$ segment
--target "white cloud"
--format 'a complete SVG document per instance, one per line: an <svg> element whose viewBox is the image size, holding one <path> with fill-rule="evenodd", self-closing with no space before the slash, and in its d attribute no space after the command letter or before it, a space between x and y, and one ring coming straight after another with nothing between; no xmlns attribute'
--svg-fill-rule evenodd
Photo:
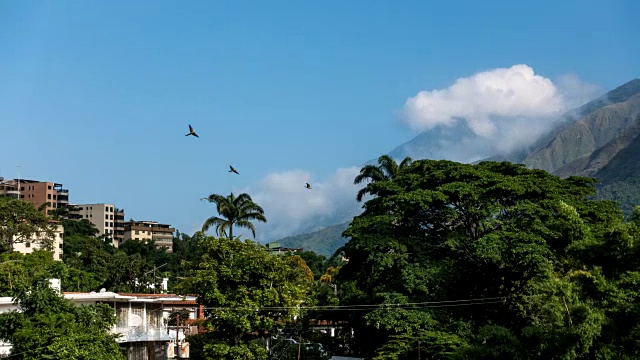
<svg viewBox="0 0 640 360"><path fill-rule="evenodd" d="M274 240L297 233L318 230L324 227L336 224L350 220L361 211L362 204L356 202L355 197L361 185L354 185L353 181L359 172L360 167L339 168L328 179L314 179L311 172L299 169L271 173L266 176L257 184L247 188L234 190L234 193L246 192L251 195L252 199L264 209L268 223L256 223L256 240L261 241ZM305 182L310 182L312 189L305 189ZM245 230L242 235L250 235Z"/></svg>
<svg viewBox="0 0 640 360"><path fill-rule="evenodd" d="M498 68L457 79L452 85L447 88L420 92L406 101L402 112L404 121L411 129L420 131L429 130L438 127L456 127L463 123L472 131L472 137L466 139L470 146L464 157L470 157L476 149L488 147L490 152L502 152L533 143L541 134L557 122L562 114L572 108L580 105L594 97L599 88L583 83L576 75L562 75L555 84L551 79L536 74L529 65L520 64L507 68ZM465 148L454 149L458 153L465 153Z"/></svg>

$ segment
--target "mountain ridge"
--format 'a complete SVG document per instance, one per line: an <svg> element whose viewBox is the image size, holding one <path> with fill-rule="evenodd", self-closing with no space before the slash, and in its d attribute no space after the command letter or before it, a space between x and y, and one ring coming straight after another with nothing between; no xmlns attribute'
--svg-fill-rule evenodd
<svg viewBox="0 0 640 360"><path fill-rule="evenodd" d="M554 127L539 137L532 145L504 154L496 154L474 161L507 161L524 164L530 168L541 168L561 177L576 175L594 177L600 180L597 190L597 198L619 201L624 212L628 214L632 208L632 202L640 203L640 79L634 79L562 115ZM291 236L274 241L289 247L304 247L306 251L316 249L328 257L347 241L341 234L346 229L350 222L327 227L319 231ZM437 159L443 158L427 144L411 144L419 140L429 141L438 140L439 135L447 134L452 128L444 128L421 133L409 141L395 148L387 154L398 161L408 154L401 151L412 146L422 146ZM376 159L364 163L377 165ZM468 135L470 131L466 129L461 136ZM326 244L314 244L317 240ZM412 156L414 160L424 158Z"/></svg>

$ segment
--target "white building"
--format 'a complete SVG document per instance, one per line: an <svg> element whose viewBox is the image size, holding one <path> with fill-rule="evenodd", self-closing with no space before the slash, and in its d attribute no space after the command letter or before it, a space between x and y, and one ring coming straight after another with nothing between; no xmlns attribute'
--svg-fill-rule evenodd
<svg viewBox="0 0 640 360"><path fill-rule="evenodd" d="M101 292L82 293L72 292L65 292L64 297L79 305L103 303L111 306L115 311L117 320L115 325L111 328L111 332L120 334L118 341L125 351L129 360L143 360L154 359L159 360L188 358L188 343L184 342L185 336L198 332L197 326L190 325L193 320L204 316L202 307L198 305L194 296L181 296L170 294L129 294L108 292L103 289ZM170 315L177 310L187 310L189 319L182 319L179 327L168 325ZM0 313L19 309L13 302L11 297L0 297ZM11 348L10 344L0 343L0 357L9 353ZM176 355L176 342L182 351Z"/></svg>
<svg viewBox="0 0 640 360"><path fill-rule="evenodd" d="M19 252L25 254L31 253L35 250L44 248L43 241L45 241L43 233L36 233L31 236L30 241L13 242L13 251ZM53 260L62 260L63 255L64 235L64 226L57 221L51 219L50 222L54 224L53 245Z"/></svg>

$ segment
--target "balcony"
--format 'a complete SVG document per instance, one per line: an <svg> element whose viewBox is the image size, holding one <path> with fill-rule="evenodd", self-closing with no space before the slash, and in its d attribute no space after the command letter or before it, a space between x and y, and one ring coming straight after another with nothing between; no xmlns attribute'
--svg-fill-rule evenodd
<svg viewBox="0 0 640 360"><path fill-rule="evenodd" d="M112 328L110 332L120 334L120 337L115 341L120 342L127 342L150 341L169 341L175 338L168 334L168 328L163 326L161 327L147 328L142 325L138 326L118 327Z"/></svg>
<svg viewBox="0 0 640 360"><path fill-rule="evenodd" d="M62 195L66 194L67 195L69 194L69 190L67 189L56 189L58 195Z"/></svg>
<svg viewBox="0 0 640 360"><path fill-rule="evenodd" d="M8 190L4 193L7 194L4 196L11 198L15 198L15 199L19 198L19 192L16 190Z"/></svg>

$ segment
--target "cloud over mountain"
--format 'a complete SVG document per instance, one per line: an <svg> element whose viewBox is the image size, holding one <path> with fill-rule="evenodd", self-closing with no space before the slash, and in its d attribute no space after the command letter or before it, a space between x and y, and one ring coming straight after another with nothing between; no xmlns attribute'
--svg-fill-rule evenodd
<svg viewBox="0 0 640 360"><path fill-rule="evenodd" d="M529 65L515 65L508 68L497 68L458 79L448 88L420 92L406 101L402 112L403 120L410 128L423 132L419 136L390 153L398 160L408 155L415 159L424 158L445 159L468 162L531 144L542 134L556 124L564 112L593 98L599 88L583 83L576 75L564 75L555 82L534 72ZM339 168L326 179L313 178L311 171L299 169L270 173L257 183L240 191L249 193L257 203L263 207L268 220L268 224L256 223L258 241L274 240L294 234L309 232L349 220L361 211L361 204L355 201L355 196L361 185L354 185L353 180L361 167ZM308 191L304 186L304 182L311 182L313 189ZM371 154L371 158L376 158L381 154Z"/></svg>
<svg viewBox="0 0 640 360"><path fill-rule="evenodd" d="M360 167L338 168L329 178L321 179L314 178L310 171L298 169L270 173L256 184L244 189L234 190L234 192L248 192L254 201L263 207L268 224L256 223L257 234L256 239L260 241L275 240L296 233L318 230L326 226L349 220L360 211L361 204L356 202L355 196L361 185L354 185L353 180L359 172ZM309 182L313 186L310 190L305 188L305 182Z"/></svg>
<svg viewBox="0 0 640 360"><path fill-rule="evenodd" d="M443 144L461 144L454 149L438 149L436 153L448 154L450 150L452 155L450 160L463 161L472 161L473 157L486 156L509 151L532 144L542 134L558 123L563 113L593 98L598 91L598 87L584 83L575 75L571 74L560 76L555 83L550 79L535 73L529 65L520 64L505 68L498 68L459 78L448 88L422 91L407 100L401 112L403 122L412 129L418 131L444 131L459 135L451 139L443 139ZM408 154L417 157L424 157L419 154ZM412 144L411 148L416 148L416 144Z"/></svg>

